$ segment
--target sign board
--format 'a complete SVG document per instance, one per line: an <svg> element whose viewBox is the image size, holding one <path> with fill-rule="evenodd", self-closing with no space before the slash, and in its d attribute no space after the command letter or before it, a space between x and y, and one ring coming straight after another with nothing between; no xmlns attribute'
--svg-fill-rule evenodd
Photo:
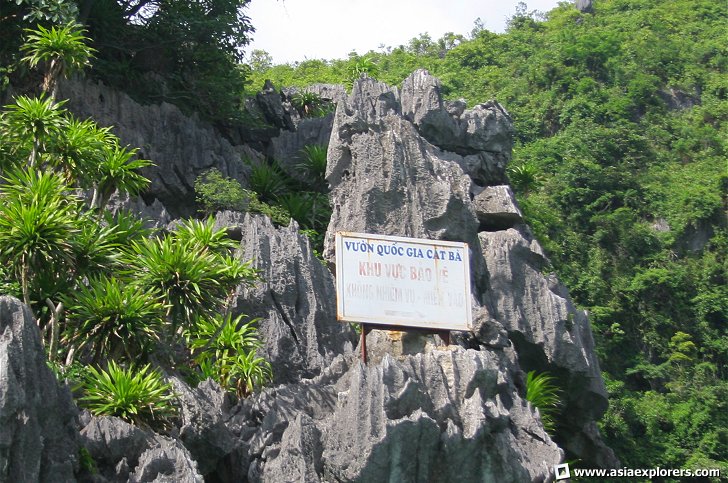
<svg viewBox="0 0 728 483"><path fill-rule="evenodd" d="M466 243L356 233L338 232L336 238L337 318L342 321L415 327L436 330L471 330L471 303L469 249Z"/></svg>

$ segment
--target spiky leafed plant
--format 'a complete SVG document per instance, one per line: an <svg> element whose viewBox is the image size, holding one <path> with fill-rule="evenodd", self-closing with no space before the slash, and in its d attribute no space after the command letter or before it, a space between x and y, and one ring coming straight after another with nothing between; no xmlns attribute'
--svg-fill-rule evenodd
<svg viewBox="0 0 728 483"><path fill-rule="evenodd" d="M43 293L43 287L38 286L36 276L52 267L60 271L72 269L75 258L75 250L74 241L80 232L78 212L80 201L69 193L68 188L59 177L54 174L30 169L11 171L4 179L4 184L0 185L0 263L12 268L21 285L25 303L31 306L31 291Z"/></svg>
<svg viewBox="0 0 728 483"><path fill-rule="evenodd" d="M247 263L226 255L215 252L188 233L180 236L174 232L162 238L154 238L132 243L130 252L127 258L128 273L135 278L140 285L159 292L168 310L168 314L175 329L189 325L197 314L211 314L222 307L229 296L238 284L255 279L255 270Z"/></svg>
<svg viewBox="0 0 728 483"><path fill-rule="evenodd" d="M91 120L78 120L72 116L68 116L60 133L54 140L51 147L52 155L49 161L52 167L56 168L63 172L67 180L76 180L84 189L92 186L92 175L104 158L104 148L108 143L112 143L116 137L111 134L110 128L100 128Z"/></svg>
<svg viewBox="0 0 728 483"><path fill-rule="evenodd" d="M152 426L160 423L164 423L166 419L176 413L175 398L171 384L164 382L160 373L152 369L149 364L140 368L132 366L126 369L118 365L114 361L110 361L106 370L89 366L80 387L84 394L79 400L80 405L90 410L96 416L117 416L133 424Z"/></svg>
<svg viewBox="0 0 728 483"><path fill-rule="evenodd" d="M541 185L542 179L539 169L532 163L525 163L520 165L509 167L507 170L508 176L511 183L517 191L522 193L527 194L537 189Z"/></svg>
<svg viewBox="0 0 728 483"><path fill-rule="evenodd" d="M141 159L133 159L138 149L129 149L120 146L116 143L104 146L102 159L91 176L94 181L94 191L91 206L96 207L102 212L111 196L117 190L134 195L141 193L149 184L149 180L137 171L142 168L153 165L152 161Z"/></svg>
<svg viewBox="0 0 728 483"><path fill-rule="evenodd" d="M325 178L327 165L327 145L307 145L301 150L302 160L296 167L302 171L306 178L307 184L313 189L319 192L326 192L327 188L327 183Z"/></svg>
<svg viewBox="0 0 728 483"><path fill-rule="evenodd" d="M88 286L83 285L71 295L65 297L67 325L65 337L66 343L73 346L81 353L86 350L91 354L94 362L99 362L104 357L109 359L133 361L145 357L152 350L163 328L165 308L155 293L131 283L126 283L113 276L102 276L89 280Z"/></svg>
<svg viewBox="0 0 728 483"><path fill-rule="evenodd" d="M555 383L556 379L547 373L536 374L535 370L527 373L526 388L526 398L534 407L538 408L543 426L547 433L553 435L556 428L556 418L559 413L561 405L561 391Z"/></svg>
<svg viewBox="0 0 728 483"><path fill-rule="evenodd" d="M289 190L288 182L288 178L279 166L274 162L270 164L263 162L252 166L251 173L249 179L250 188L259 195L261 201L270 203L275 202L277 198Z"/></svg>
<svg viewBox="0 0 728 483"><path fill-rule="evenodd" d="M59 79L83 68L89 64L95 50L87 45L88 39L84 34L85 30L73 21L63 26L47 29L38 24L37 29L26 29L26 42L21 48L27 55L23 58L31 67L35 67L42 63L46 64L43 86L43 90L55 99L57 92L57 84Z"/></svg>
<svg viewBox="0 0 728 483"><path fill-rule="evenodd" d="M175 228L175 236L178 241L193 246L195 245L202 249L206 249L218 254L223 255L229 254L231 250L237 247L238 243L231 239L229 237L224 229L215 229L215 219L209 216L206 220L200 220L190 219L183 222Z"/></svg>
<svg viewBox="0 0 728 483"><path fill-rule="evenodd" d="M217 315L207 318L199 318L186 334L188 345L193 352L196 361L204 377L211 377L227 390L234 391L240 397L244 397L271 379L271 366L264 358L257 356L256 352L262 345L255 325L258 319L244 321L245 314L233 319L229 314L225 316Z"/></svg>
<svg viewBox="0 0 728 483"><path fill-rule="evenodd" d="M35 167L41 152L45 150L49 141L58 137L65 122L62 106L65 102L56 102L51 98L42 96L37 98L18 96L13 104L5 106L5 110L0 117L0 131L5 139L4 141L12 144L6 148L14 166L19 166L26 158L31 167Z"/></svg>

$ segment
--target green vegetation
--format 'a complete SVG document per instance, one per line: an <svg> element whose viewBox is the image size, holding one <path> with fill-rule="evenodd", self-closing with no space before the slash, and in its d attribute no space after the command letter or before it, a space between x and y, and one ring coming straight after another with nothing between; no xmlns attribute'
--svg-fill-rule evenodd
<svg viewBox="0 0 728 483"><path fill-rule="evenodd" d="M526 400L539 410L540 417L545 430L550 434L554 434L556 427L556 421L559 415L561 404L560 390L555 383L556 379L547 373L536 374L535 370L527 373L526 386Z"/></svg>
<svg viewBox="0 0 728 483"><path fill-rule="evenodd" d="M449 99L465 98L471 105L494 98L507 108L515 121L516 137L509 177L528 221L577 303L588 310L612 404L600 427L625 467L726 467L728 463L728 381L728 234L726 219L728 183L728 52L727 13L723 5L708 1L608 0L596 2L594 14L582 14L568 1L548 13L529 12L523 3L503 34L489 33L477 22L469 37L447 34L437 41L424 34L404 45L339 60L309 60L291 65L259 66L250 73L253 87L270 78L277 85L304 87L317 82L346 83L362 58L376 65L376 78L396 86L416 68L425 68L441 79L443 92Z"/></svg>
<svg viewBox="0 0 728 483"><path fill-rule="evenodd" d="M243 322L244 314L232 319L230 315L224 316L217 315L210 318L200 318L186 334L188 345L193 351L195 361L199 367L203 378L211 377L224 388L236 392L239 397L244 397L253 392L254 388L262 385L269 381L272 375L270 365L265 359L256 356L256 352L261 346L255 326L256 319Z"/></svg>
<svg viewBox="0 0 728 483"><path fill-rule="evenodd" d="M156 424L163 424L167 418L175 414L174 396L171 385L164 382L160 373L152 369L149 364L139 368L132 366L126 369L117 365L114 361L110 361L106 370L89 366L81 386L85 395L79 399L80 404L88 409L95 415L117 416L131 423L150 426Z"/></svg>
<svg viewBox="0 0 728 483"><path fill-rule="evenodd" d="M0 286L4 291L22 297L36 317L52 370L62 379L79 384L79 403L97 414L118 416L136 424L163 424L174 412L175 397L161 373L187 363L196 347L186 347L183 332L226 310L235 289L258 278L251 266L232 255L236 246L223 229L215 229L213 219L183 221L171 231L155 232L144 228L144 222L125 212L110 213L106 207L113 193L141 194L150 182L138 171L152 163L137 157L137 150L122 145L115 135L90 120L79 120L68 114L53 93L58 78L71 69L85 66L91 53L79 28L70 23L65 27L29 31L25 60L30 66L46 65L44 93L38 97L19 96L0 113ZM235 382L242 397L270 380L270 367L254 353L261 345L257 340L236 356ZM221 375L201 367L192 368L219 379ZM156 368L136 365L155 360ZM215 344L219 333L207 338Z"/></svg>

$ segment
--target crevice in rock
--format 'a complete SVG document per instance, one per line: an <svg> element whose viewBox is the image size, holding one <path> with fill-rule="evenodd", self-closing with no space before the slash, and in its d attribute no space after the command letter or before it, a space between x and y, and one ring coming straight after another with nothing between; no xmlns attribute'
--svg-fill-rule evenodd
<svg viewBox="0 0 728 483"><path fill-rule="evenodd" d="M277 311L280 315L282 319L289 329L296 344L300 350L300 341L295 329L294 325L291 321L286 314L284 309L280 303L277 299L274 291L269 289L269 293Z"/></svg>

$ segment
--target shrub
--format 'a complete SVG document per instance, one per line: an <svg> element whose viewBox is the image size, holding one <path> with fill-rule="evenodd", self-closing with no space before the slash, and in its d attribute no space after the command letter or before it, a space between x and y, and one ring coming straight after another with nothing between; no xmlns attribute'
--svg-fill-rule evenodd
<svg viewBox="0 0 728 483"><path fill-rule="evenodd" d="M217 315L210 318L199 318L186 334L189 348L193 351L195 362L198 364L203 377L211 377L227 390L236 392L239 397L243 397L253 392L255 388L264 384L271 379L270 363L255 354L261 345L255 325L258 319L243 322L244 314L233 319L229 314L225 316Z"/></svg>
<svg viewBox="0 0 728 483"><path fill-rule="evenodd" d="M101 361L102 356L118 360L124 358L130 361L140 357L145 357L153 348L163 327L165 308L156 293L132 284L127 284L114 277L103 277L90 280L88 286L82 286L71 296L65 297L68 325L65 338L67 343L77 345L78 350L89 349L95 362Z"/></svg>
<svg viewBox="0 0 728 483"><path fill-rule="evenodd" d="M274 202L280 196L289 190L289 179L279 166L274 162L270 164L264 162L253 166L249 180L250 188L260 197L261 201L268 202Z"/></svg>
<svg viewBox="0 0 728 483"><path fill-rule="evenodd" d="M231 178L224 177L220 171L215 168L213 168L198 176L195 182L194 188L196 195L196 200L200 207L200 211L206 214L211 215L218 211L226 210L230 210L243 212L247 210L250 202L250 193L242 188L239 182Z"/></svg>
<svg viewBox="0 0 728 483"><path fill-rule="evenodd" d="M302 160L296 167L301 170L307 179L307 184L316 191L323 192L327 191L327 183L325 178L327 165L327 145L307 145L301 150Z"/></svg>
<svg viewBox="0 0 728 483"><path fill-rule="evenodd" d="M152 369L149 364L138 369L133 366L124 369L111 360L108 365L108 370L97 369L90 365L80 387L85 394L79 400L80 404L98 416L115 416L137 425L146 425L151 426L157 423L164 423L166 419L176 413L175 400L171 384L164 382L160 373Z"/></svg>
<svg viewBox="0 0 728 483"><path fill-rule="evenodd" d="M527 375L526 386L527 390L526 394L526 398L534 407L538 408L543 426L547 433L553 435L556 428L556 419L561 405L560 390L555 383L555 378L547 373L542 373L537 375L535 371L530 371Z"/></svg>
<svg viewBox="0 0 728 483"><path fill-rule="evenodd" d="M332 111L333 104L327 101L317 94L312 92L298 92L292 96L291 103L296 109L302 117L322 117Z"/></svg>

